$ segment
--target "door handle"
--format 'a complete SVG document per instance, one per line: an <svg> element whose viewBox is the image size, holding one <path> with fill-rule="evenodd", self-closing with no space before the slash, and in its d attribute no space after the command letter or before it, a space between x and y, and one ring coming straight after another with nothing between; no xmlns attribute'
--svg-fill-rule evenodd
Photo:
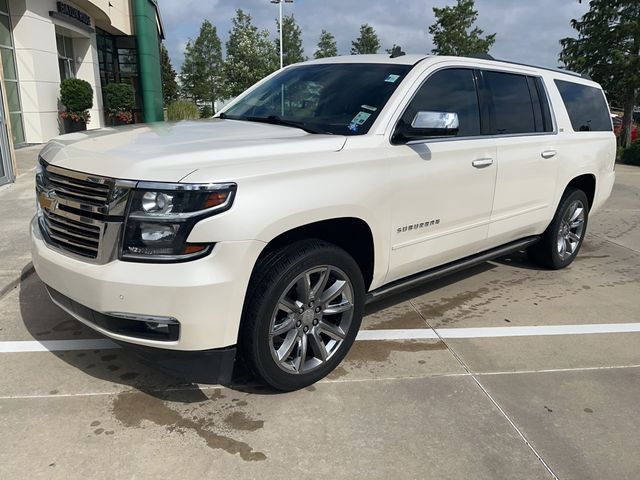
<svg viewBox="0 0 640 480"><path fill-rule="evenodd" d="M541 153L542 158L547 159L549 159L557 155L557 151L555 150L549 149L551 150L546 150Z"/></svg>
<svg viewBox="0 0 640 480"><path fill-rule="evenodd" d="M485 168L493 164L493 158L479 158L481 159L477 159L472 162L472 166L476 168Z"/></svg>

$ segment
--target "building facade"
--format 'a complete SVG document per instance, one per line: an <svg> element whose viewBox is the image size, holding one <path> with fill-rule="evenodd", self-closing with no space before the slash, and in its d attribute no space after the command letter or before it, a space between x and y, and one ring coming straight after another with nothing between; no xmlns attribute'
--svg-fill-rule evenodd
<svg viewBox="0 0 640 480"><path fill-rule="evenodd" d="M89 129L102 128L110 123L104 112L102 89L107 83L120 82L132 84L136 95L135 122L163 120L159 45L164 35L157 0L0 0L0 47L2 82L3 114L0 123L0 154L3 158L0 167L0 185L12 179L11 148L15 145L43 143L64 132L59 115L62 108L59 102L61 80L68 78L78 78L88 81L94 92L93 107L90 111Z"/></svg>

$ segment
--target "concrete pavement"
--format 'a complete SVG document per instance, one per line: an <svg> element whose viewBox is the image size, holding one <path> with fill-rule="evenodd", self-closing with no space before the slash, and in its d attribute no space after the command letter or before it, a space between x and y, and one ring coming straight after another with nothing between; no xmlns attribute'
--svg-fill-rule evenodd
<svg viewBox="0 0 640 480"><path fill-rule="evenodd" d="M35 213L35 198L34 191L35 185L34 174L38 153L43 146L34 146L17 149L16 153L17 170L15 183L0 188L0 204L2 208L2 217L0 225L2 233L0 237L0 298L9 291L17 286L20 280L34 271L30 266L29 233L29 221Z"/></svg>
<svg viewBox="0 0 640 480"><path fill-rule="evenodd" d="M3 374L0 378L0 478L62 478L232 478L317 477L379 479L637 479L640 471L640 403L640 332L505 337L433 338L418 340L358 340L344 363L325 380L307 389L289 394L274 394L246 379L229 386L194 385L162 374L141 364L124 349L0 353ZM362 328L367 332L421 334L431 328L439 329L628 324L640 323L640 169L620 165L613 197L602 211L591 219L588 237L576 262L566 270L551 273L531 266L522 255L512 255L421 287L368 308ZM92 339L100 337L51 305L37 276L32 274L0 301L0 342Z"/></svg>

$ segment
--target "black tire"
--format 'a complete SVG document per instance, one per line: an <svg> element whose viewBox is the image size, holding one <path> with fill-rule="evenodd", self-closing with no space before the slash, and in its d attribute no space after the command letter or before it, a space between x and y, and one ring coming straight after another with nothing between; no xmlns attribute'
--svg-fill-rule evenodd
<svg viewBox="0 0 640 480"><path fill-rule="evenodd" d="M589 203L585 193L581 190L569 186L561 199L554 218L542 236L540 242L528 248L527 253L531 261L541 266L555 270L564 268L571 264L577 255L580 249L587 231ZM579 234L570 230L571 223L567 223L569 219L570 211L576 204L583 209L583 219ZM561 253L561 238L568 229L578 239L575 243L565 239L564 243L565 253ZM574 245L570 249L569 245Z"/></svg>
<svg viewBox="0 0 640 480"><path fill-rule="evenodd" d="M245 301L239 340L240 353L255 375L266 384L280 391L292 391L311 385L327 375L340 363L351 347L359 330L364 309L365 288L362 274L358 265L348 253L333 244L318 240L306 240L297 242L271 252L259 261L252 276ZM333 292L328 284L336 285L347 284L337 298L344 303L339 305L321 302L322 298L329 298ZM317 339L325 339L328 345L333 341L334 351L322 361L314 355L321 349ZM323 332L332 322L336 322L340 336L345 335L341 341L331 338ZM307 296L299 292L301 278L307 279L312 288L306 290ZM349 313L328 313L349 304L347 293L351 296ZM295 325L280 336L272 336L282 325ZM296 346L286 357L286 345L292 344L291 338L295 338ZM314 299L314 286L326 293ZM325 268L327 280L324 286L319 285ZM288 306L298 306L298 310L280 308L289 301ZM305 298L312 301L304 305L300 301ZM281 350L284 358L279 360ZM323 313L314 313L321 309Z"/></svg>

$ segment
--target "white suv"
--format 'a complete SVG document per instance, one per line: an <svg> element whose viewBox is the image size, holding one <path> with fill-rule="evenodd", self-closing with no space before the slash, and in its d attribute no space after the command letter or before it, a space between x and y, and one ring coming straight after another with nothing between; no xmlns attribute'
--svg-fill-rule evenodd
<svg viewBox="0 0 640 480"><path fill-rule="evenodd" d="M324 378L343 358L356 338L366 302L443 274L525 247L535 263L556 270L572 263L586 234L588 215L604 203L613 188L616 143L606 99L599 85L576 74L478 58L374 55L323 59L287 67L256 84L211 120L142 125L71 134L54 139L42 150L37 182L39 210L32 224L33 265L57 304L85 324L114 339L139 346L148 356L163 348L165 367L177 371L189 353L199 352L205 375L227 382L238 350L258 377L277 389L292 390Z"/></svg>

